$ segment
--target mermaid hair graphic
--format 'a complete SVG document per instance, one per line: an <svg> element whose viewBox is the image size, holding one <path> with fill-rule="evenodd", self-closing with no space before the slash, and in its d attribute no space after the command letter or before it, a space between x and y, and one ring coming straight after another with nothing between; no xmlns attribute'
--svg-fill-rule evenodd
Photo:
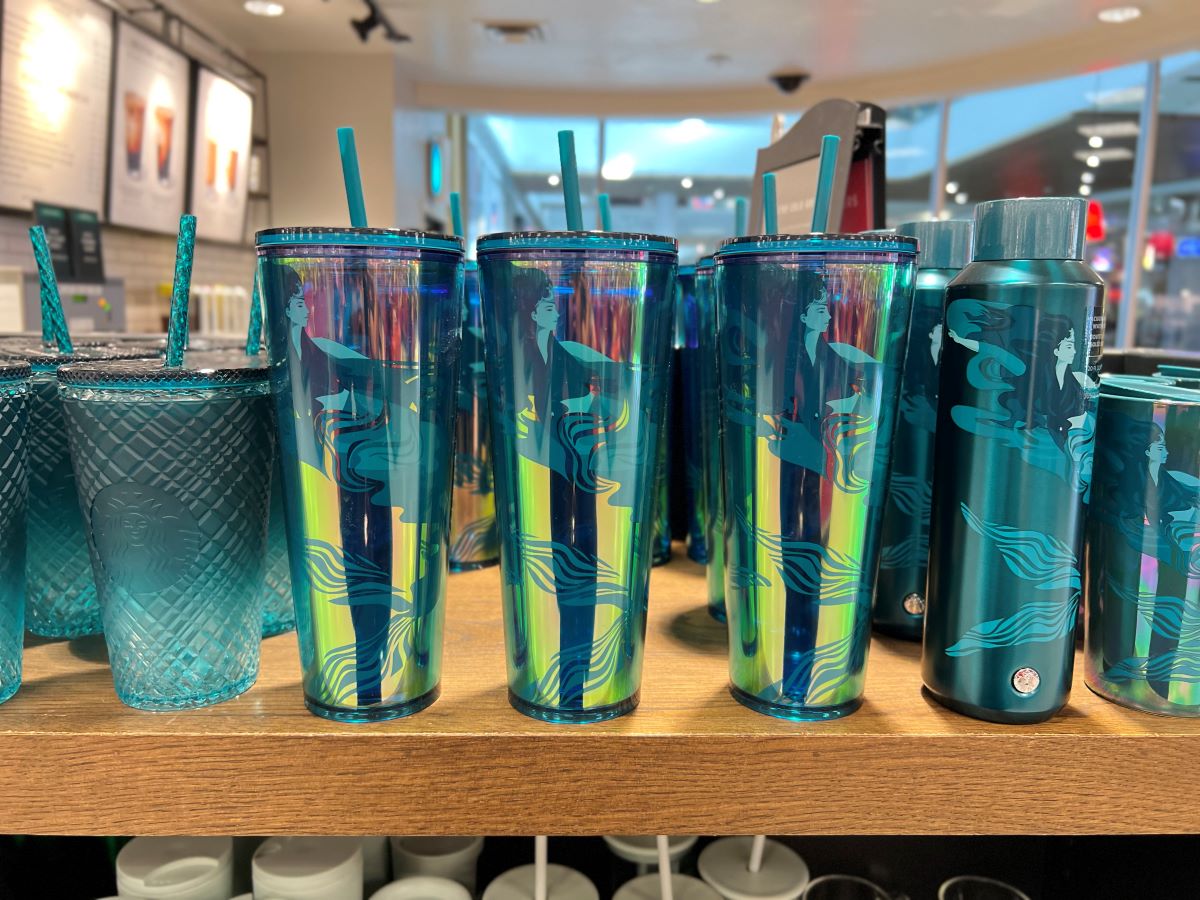
<svg viewBox="0 0 1200 900"><path fill-rule="evenodd" d="M1071 318L1050 314L1031 306L962 299L950 303L946 313L947 338L973 354L966 363L966 381L980 396L980 406L955 405L949 413L957 426L970 433L994 440L1018 452L1027 463L1057 475L1080 493L1087 493L1091 475L1090 457L1093 443L1098 388L1086 366L1074 368L1081 346L1091 337L1078 332Z"/></svg>
<svg viewBox="0 0 1200 900"><path fill-rule="evenodd" d="M959 507L970 529L980 536L998 552L1010 572L1039 591L1070 591L1066 598L1029 601L1023 604L1012 615L980 623L967 631L945 651L950 656L962 656L983 650L1058 640L1073 631L1081 590L1081 578L1073 551L1052 535L988 522L975 514L964 503Z"/></svg>
<svg viewBox="0 0 1200 900"><path fill-rule="evenodd" d="M753 545L766 553L786 586L790 590L819 598L822 605L833 605L855 602L866 588L860 563L852 557L831 548L824 548L817 544L800 541L785 540L780 536L752 524L743 510L738 509L738 526Z"/></svg>
<svg viewBox="0 0 1200 900"><path fill-rule="evenodd" d="M1200 683L1200 650L1174 650L1170 653L1152 657L1129 657L1103 670L1103 677L1115 682L1144 681L1155 683L1170 683L1193 684Z"/></svg>
<svg viewBox="0 0 1200 900"><path fill-rule="evenodd" d="M889 500L901 514L911 519L915 529L905 540L881 548L880 569L893 569L927 564L929 550L929 525L932 506L932 485L923 477L893 473L889 485Z"/></svg>
<svg viewBox="0 0 1200 900"><path fill-rule="evenodd" d="M1106 591L1135 610L1138 617L1158 635L1171 641L1193 641L1200 636L1200 603L1176 597L1145 593L1127 589L1110 577L1106 579Z"/></svg>

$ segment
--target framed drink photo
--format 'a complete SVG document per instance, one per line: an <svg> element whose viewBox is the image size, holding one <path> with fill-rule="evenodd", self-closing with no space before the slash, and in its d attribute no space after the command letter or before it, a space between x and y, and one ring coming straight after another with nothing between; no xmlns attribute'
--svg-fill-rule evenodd
<svg viewBox="0 0 1200 900"><path fill-rule="evenodd" d="M108 202L108 220L115 224L175 234L186 196L187 125L190 117L190 62L185 56L131 23L119 20L116 32Z"/></svg>
<svg viewBox="0 0 1200 900"><path fill-rule="evenodd" d="M191 193L188 204L190 212L197 216L197 236L206 239L240 243L244 241L248 191L249 161L252 141L253 97L244 87L203 67L198 67L196 79L194 129L192 139Z"/></svg>

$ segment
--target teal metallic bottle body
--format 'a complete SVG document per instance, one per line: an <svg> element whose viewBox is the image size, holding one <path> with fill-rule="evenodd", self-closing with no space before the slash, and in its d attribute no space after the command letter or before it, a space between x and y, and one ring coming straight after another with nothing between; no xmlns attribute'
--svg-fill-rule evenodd
<svg viewBox="0 0 1200 900"><path fill-rule="evenodd" d="M939 360L944 336L944 305L946 285L959 273L960 269L920 268L917 273L909 336L902 377L898 422L893 444L891 469L881 531L882 543L872 623L879 631L911 640L921 640L929 549L929 529L934 473L934 440L938 403Z"/></svg>
<svg viewBox="0 0 1200 900"><path fill-rule="evenodd" d="M1083 521L1090 483L1103 326L1103 282L1087 265L1073 259L987 259L970 264L948 285L939 395L923 665L924 684L943 704L974 717L1005 723L1030 723L1048 719L1065 704L1071 685L1076 617L1081 591Z"/></svg>

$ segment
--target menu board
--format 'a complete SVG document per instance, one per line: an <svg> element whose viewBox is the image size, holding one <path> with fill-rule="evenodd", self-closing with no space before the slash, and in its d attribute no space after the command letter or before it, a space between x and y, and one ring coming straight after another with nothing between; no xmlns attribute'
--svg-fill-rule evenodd
<svg viewBox="0 0 1200 900"><path fill-rule="evenodd" d="M175 234L184 206L186 183L186 159L190 64L186 57L131 24L119 21L116 34L116 57L113 98L108 219L112 223Z"/></svg>
<svg viewBox="0 0 1200 900"><path fill-rule="evenodd" d="M253 101L250 94L232 82L202 67L198 73L196 96L196 126L193 138L191 211L197 218L197 236L233 242L243 241L246 215L248 163L251 145Z"/></svg>
<svg viewBox="0 0 1200 900"><path fill-rule="evenodd" d="M818 158L792 164L776 171L778 233L789 234L807 234L811 231L820 163Z"/></svg>
<svg viewBox="0 0 1200 900"><path fill-rule="evenodd" d="M93 0L3 0L3 42L0 57L0 206L31 210L34 198L59 205L101 209L104 197L111 54L113 35L112 14Z"/></svg>

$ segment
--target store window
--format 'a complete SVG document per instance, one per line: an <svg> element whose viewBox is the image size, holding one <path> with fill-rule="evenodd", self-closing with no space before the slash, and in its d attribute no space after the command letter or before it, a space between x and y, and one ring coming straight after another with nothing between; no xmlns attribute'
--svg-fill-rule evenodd
<svg viewBox="0 0 1200 900"><path fill-rule="evenodd" d="M931 182L936 170L942 103L930 103L899 107L889 108L886 127L886 155L887 189L886 221L889 227L905 222L927 218L931 211Z"/></svg>
<svg viewBox="0 0 1200 900"><path fill-rule="evenodd" d="M772 116L761 116L713 119L688 118L679 120L610 119L605 122L605 145L604 188L612 197L614 229L673 235L679 239L681 262L691 262L715 250L720 241L735 233L735 197L749 195L758 150L770 143Z"/></svg>
<svg viewBox="0 0 1200 900"><path fill-rule="evenodd" d="M1136 310L1135 343L1140 346L1200 351L1200 51L1164 58L1161 68L1158 133L1141 266L1142 270Z"/></svg>
<svg viewBox="0 0 1200 900"><path fill-rule="evenodd" d="M1103 276L1108 284L1106 345L1114 342L1118 308L1122 298L1122 270L1136 151L1148 64L1140 63L1062 79L963 97L951 102L947 146L947 170L945 208L949 218L971 217L975 204L984 200L1025 196L1084 196L1095 202L1093 231L1088 244L1088 262Z"/></svg>

